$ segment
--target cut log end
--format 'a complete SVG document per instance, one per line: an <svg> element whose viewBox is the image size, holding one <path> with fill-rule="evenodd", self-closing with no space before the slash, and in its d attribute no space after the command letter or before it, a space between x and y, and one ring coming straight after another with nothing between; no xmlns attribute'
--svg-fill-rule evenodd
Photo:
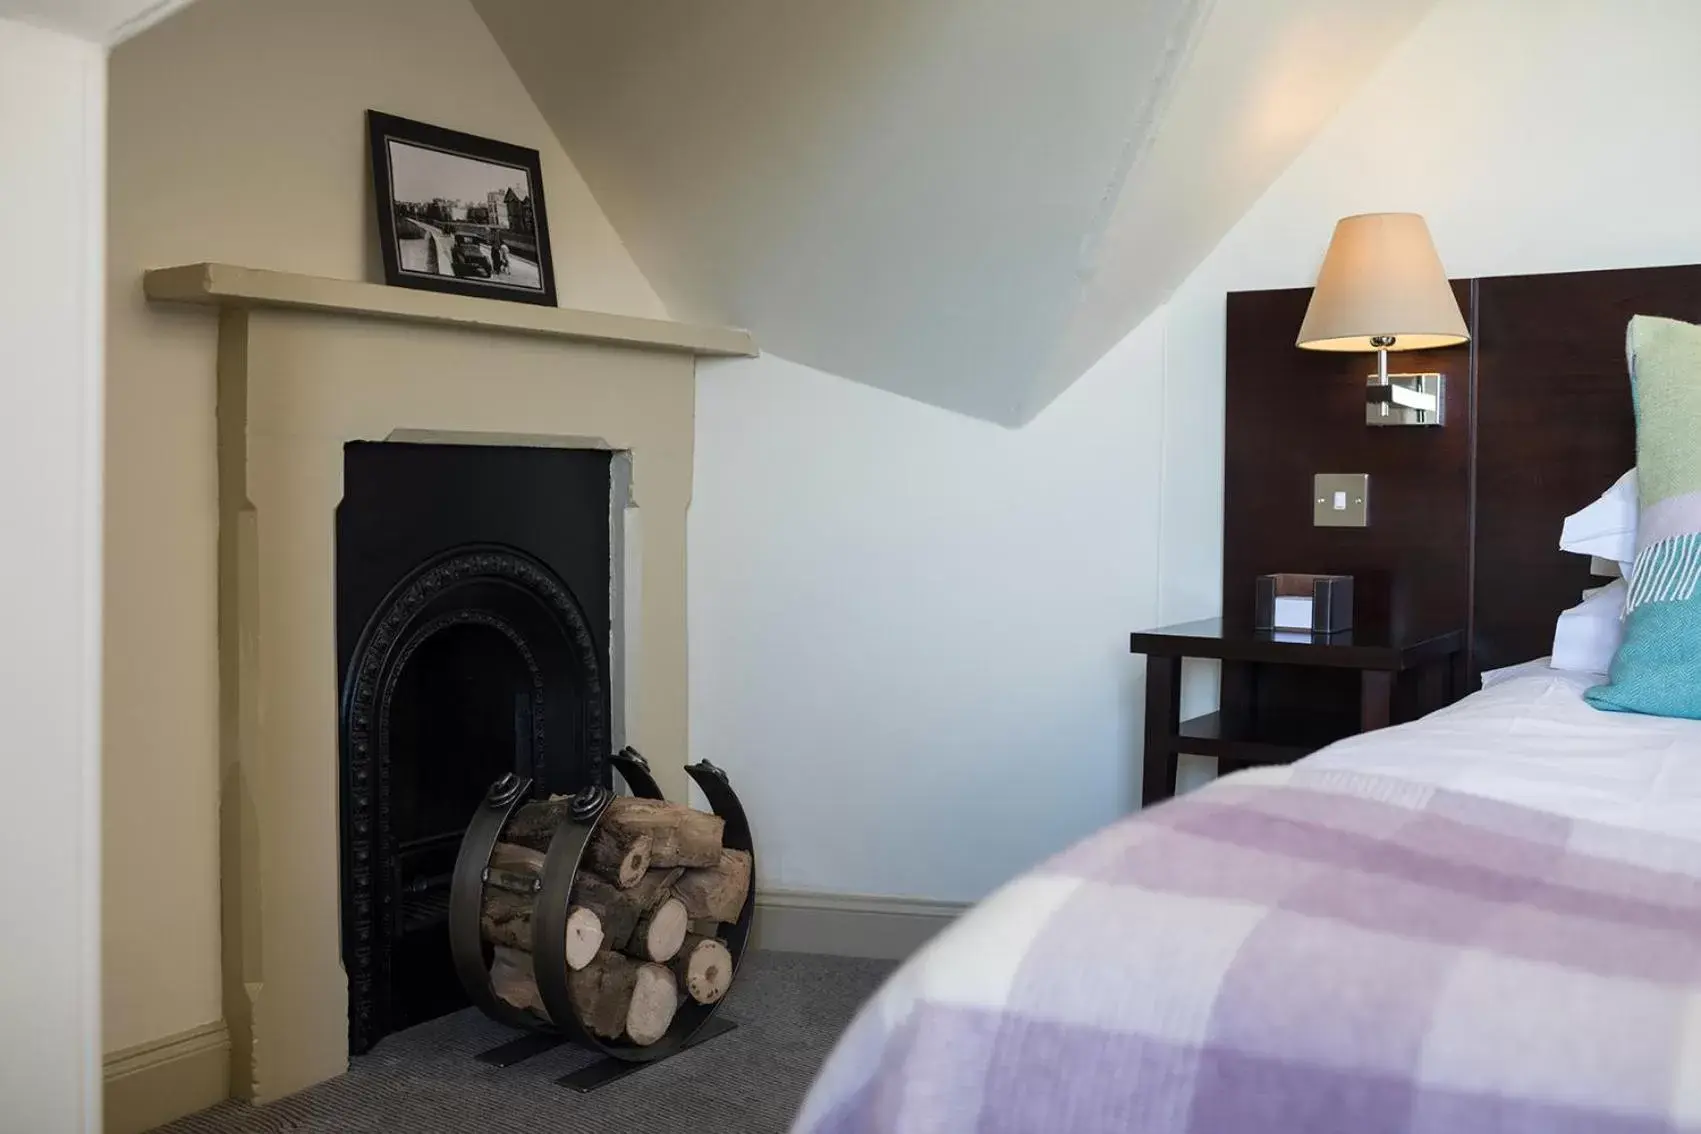
<svg viewBox="0 0 1701 1134"><path fill-rule="evenodd" d="M634 845L619 862L614 871L617 884L623 887L630 887L637 884L649 870L650 856L647 846L641 842Z"/></svg>
<svg viewBox="0 0 1701 1134"><path fill-rule="evenodd" d="M593 910L580 906L570 910L566 925L565 957L568 968L575 971L582 969L591 962L602 948L604 937L601 919Z"/></svg>
<svg viewBox="0 0 1701 1134"><path fill-rule="evenodd" d="M650 963L639 967L626 1017L625 1029L627 1037L636 1045L647 1046L655 1043L665 1036L678 1007L678 987L673 973L662 965Z"/></svg>
<svg viewBox="0 0 1701 1134"><path fill-rule="evenodd" d="M673 972L660 964L638 962L616 953L604 952L583 969L569 974L568 989L576 1015L592 1034L605 1039L625 1038L643 1047L664 1037L678 1007L678 986Z"/></svg>
<svg viewBox="0 0 1701 1134"><path fill-rule="evenodd" d="M665 963L678 953L687 935L689 918L684 903L670 895L640 917L629 946L629 952L646 960Z"/></svg>
<svg viewBox="0 0 1701 1134"><path fill-rule="evenodd" d="M620 950L626 948L639 916L643 911L636 896L637 891L623 891L593 874L581 872L575 882L571 899L573 904L587 909L598 916L603 936L602 947L609 950Z"/></svg>
<svg viewBox="0 0 1701 1134"><path fill-rule="evenodd" d="M733 959L725 943L713 937L691 936L686 941L675 958L671 966L684 992L697 1003L710 1004L719 1002L730 988L733 974Z"/></svg>
<svg viewBox="0 0 1701 1134"><path fill-rule="evenodd" d="M649 833L600 824L588 848L588 860L591 868L615 883L619 888L628 889L638 884L651 867L653 840Z"/></svg>

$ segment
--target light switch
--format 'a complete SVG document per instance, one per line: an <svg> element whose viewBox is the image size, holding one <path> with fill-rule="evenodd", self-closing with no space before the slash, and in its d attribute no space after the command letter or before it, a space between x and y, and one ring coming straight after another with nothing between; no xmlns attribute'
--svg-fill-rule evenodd
<svg viewBox="0 0 1701 1134"><path fill-rule="evenodd" d="M1320 474L1314 476L1314 526L1355 527L1366 527L1368 520L1368 474Z"/></svg>

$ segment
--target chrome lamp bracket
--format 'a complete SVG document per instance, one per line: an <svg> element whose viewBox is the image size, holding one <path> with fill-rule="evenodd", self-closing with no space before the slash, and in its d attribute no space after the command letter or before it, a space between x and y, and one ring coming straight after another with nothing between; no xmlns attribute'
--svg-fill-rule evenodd
<svg viewBox="0 0 1701 1134"><path fill-rule="evenodd" d="M1382 371L1367 377L1366 422L1368 426L1442 426L1445 420L1445 383L1443 375L1435 373L1390 374Z"/></svg>

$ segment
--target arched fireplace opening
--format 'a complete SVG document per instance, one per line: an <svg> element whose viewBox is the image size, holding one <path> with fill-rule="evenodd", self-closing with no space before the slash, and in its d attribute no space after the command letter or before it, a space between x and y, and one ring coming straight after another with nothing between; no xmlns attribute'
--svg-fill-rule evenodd
<svg viewBox="0 0 1701 1134"><path fill-rule="evenodd" d="M466 1005L451 963L447 933L449 879L461 835L491 782L509 770L533 779L543 793L568 792L608 780L608 453L448 446L349 445L338 548L339 604L375 594L374 577L389 572L395 580L371 606L352 642L341 643L342 943L348 979L351 1051L367 1051L381 1036ZM580 521L582 539L540 539L532 547L482 540L450 544L398 572L396 567L413 549L458 534L522 537L539 522L513 506L516 489L533 504L546 505L541 528ZM581 576L601 579L587 602L541 553L552 550ZM528 483L538 476L572 486L580 507ZM409 512L436 536L395 539ZM423 488L436 507L397 505L395 493L417 495ZM430 493L437 478L455 482L453 496Z"/></svg>

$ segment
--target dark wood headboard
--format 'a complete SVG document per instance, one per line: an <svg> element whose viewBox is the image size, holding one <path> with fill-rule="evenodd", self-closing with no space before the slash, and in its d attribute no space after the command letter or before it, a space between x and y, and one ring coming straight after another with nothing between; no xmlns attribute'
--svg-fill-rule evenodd
<svg viewBox="0 0 1701 1134"><path fill-rule="evenodd" d="M1358 619L1408 631L1463 626L1469 631L1471 674L1549 653L1555 619L1590 583L1589 562L1556 547L1563 518L1591 501L1634 463L1634 421L1624 354L1625 323L1638 312L1701 322L1701 265L1460 280L1453 285L1474 337L1467 347L1392 356L1397 371L1439 371L1447 375L1447 422L1440 429L1371 429L1364 424L1364 376L1374 367L1374 356L1306 352L1293 347L1310 289L1230 293L1227 308L1223 610L1227 621L1249 620L1254 576L1275 571L1346 573L1361 581ZM1369 527L1362 529L1315 528L1310 515L1311 476L1319 472L1367 472L1371 478Z"/></svg>

